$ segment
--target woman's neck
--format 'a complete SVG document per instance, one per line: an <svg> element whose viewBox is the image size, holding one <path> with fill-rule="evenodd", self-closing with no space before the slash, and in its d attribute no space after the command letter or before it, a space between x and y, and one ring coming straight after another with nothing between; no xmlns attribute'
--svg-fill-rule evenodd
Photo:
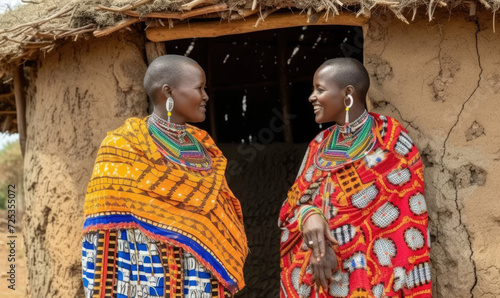
<svg viewBox="0 0 500 298"><path fill-rule="evenodd" d="M359 104L354 104L349 110L349 117L350 121L348 122L352 122L354 121L360 117L366 109L363 105ZM344 110L342 114L337 117L336 121L335 121L337 125L344 126L345 125L345 121L346 111Z"/></svg>
<svg viewBox="0 0 500 298"><path fill-rule="evenodd" d="M159 109L155 108L153 112L155 114L160 117L164 120L167 121L168 117L168 112L164 109L166 108ZM171 117L170 118L170 123L172 123L178 125L186 125L186 121L184 121L172 113Z"/></svg>
<svg viewBox="0 0 500 298"><path fill-rule="evenodd" d="M179 124L172 122L170 122L157 114L158 113L154 112L150 115L149 121L158 125L164 129L168 131L181 132L185 132L187 127L185 124Z"/></svg>

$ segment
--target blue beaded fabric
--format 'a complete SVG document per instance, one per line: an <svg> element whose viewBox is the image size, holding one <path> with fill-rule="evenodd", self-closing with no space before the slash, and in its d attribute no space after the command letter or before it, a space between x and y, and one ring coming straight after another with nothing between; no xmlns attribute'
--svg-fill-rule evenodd
<svg viewBox="0 0 500 298"><path fill-rule="evenodd" d="M82 274L85 296L86 298L97 297L111 297L124 298L147 297L151 298L172 297L227 297L231 294L224 291L220 293L219 284L205 267L198 262L194 256L189 253L162 243L148 237L138 229L119 229L112 231L99 231L86 233L82 242L82 261L83 269ZM167 256L164 252L168 250L178 252ZM105 283L103 288L100 283ZM104 288L104 295L101 293Z"/></svg>

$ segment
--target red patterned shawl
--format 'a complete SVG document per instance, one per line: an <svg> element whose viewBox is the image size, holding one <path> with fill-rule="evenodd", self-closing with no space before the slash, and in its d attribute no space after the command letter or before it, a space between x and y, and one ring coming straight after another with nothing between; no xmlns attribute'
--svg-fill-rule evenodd
<svg viewBox="0 0 500 298"><path fill-rule="evenodd" d="M308 265L312 251L303 242L296 218L297 212L304 205L314 205L320 208L328 219L331 233L340 243L335 249L340 270L335 275L336 281L331 283L326 291L318 290L320 298L329 297L403 297L431 297L431 288L428 233L427 234L428 217L424 196L423 165L417 149L402 126L394 119L370 113L375 119L374 133L376 137L376 145L364 158L329 172L319 170L314 164L314 157L322 141L326 139L331 131L327 129L319 134L310 144L297 179L289 191L287 200L280 211L280 225L282 229L281 244L281 297L315 297L316 288L312 283L311 271ZM325 193L330 193L330 197L325 197Z"/></svg>

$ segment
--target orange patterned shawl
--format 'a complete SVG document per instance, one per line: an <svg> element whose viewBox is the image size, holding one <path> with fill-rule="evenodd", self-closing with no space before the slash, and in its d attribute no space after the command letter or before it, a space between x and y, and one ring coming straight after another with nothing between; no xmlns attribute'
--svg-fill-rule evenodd
<svg viewBox="0 0 500 298"><path fill-rule="evenodd" d="M204 131L189 125L187 130L203 144L212 157L212 169L208 171L194 171L170 162L166 163L149 134L146 119L131 118L127 120L123 126L109 133L100 146L84 204L85 221L84 232L124 228L139 228L150 237L182 248L191 253L230 291L235 292L244 287L243 268L248 249L240 204L228 187L224 175L227 161L208 134Z"/></svg>

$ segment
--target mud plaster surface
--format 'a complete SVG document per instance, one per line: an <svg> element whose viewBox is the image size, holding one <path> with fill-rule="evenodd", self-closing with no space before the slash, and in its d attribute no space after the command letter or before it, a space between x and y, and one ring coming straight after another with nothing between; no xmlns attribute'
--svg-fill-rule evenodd
<svg viewBox="0 0 500 298"><path fill-rule="evenodd" d="M500 296L500 202L497 188L500 181L500 120L499 113L500 95L500 56L496 54L500 45L500 35L492 33L491 17L487 17L478 22L467 18L467 13L454 12L451 16L438 15L439 21L428 22L426 16L420 16L409 27L392 17L382 21L372 19L365 40L365 61L373 82L369 97L375 107L373 111L398 118L407 129L420 150L425 164L426 198L430 216L432 272L434 285L432 297L480 297L491 298ZM389 68L393 74L385 76L380 74L388 73Z"/></svg>
<svg viewBox="0 0 500 298"><path fill-rule="evenodd" d="M29 271L27 297L83 297L83 286L81 282L81 233L83 222L83 202L98 146L108 131L118 127L127 117L146 115L146 96L142 89L142 80L146 67L142 54L142 38L130 35L121 35L90 42L67 44L40 61L30 88L27 105L28 138L25 163L26 207L24 229Z"/></svg>

